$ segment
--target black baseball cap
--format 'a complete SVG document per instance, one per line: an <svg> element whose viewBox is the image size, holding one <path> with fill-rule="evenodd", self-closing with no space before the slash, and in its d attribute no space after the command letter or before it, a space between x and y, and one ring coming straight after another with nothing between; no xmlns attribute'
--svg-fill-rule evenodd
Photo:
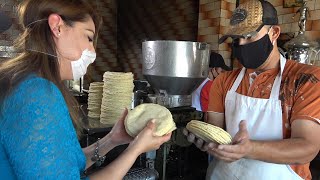
<svg viewBox="0 0 320 180"><path fill-rule="evenodd" d="M225 70L228 71L232 70L232 68L226 65L224 60L222 56L220 54L213 52L211 52L210 57L209 64L209 68L220 67Z"/></svg>
<svg viewBox="0 0 320 180"><path fill-rule="evenodd" d="M228 37L235 38L246 38L251 37L257 34L264 25L278 25L278 19L277 12L273 5L269 2L264 0L248 0L238 6L233 12L232 16L230 20L230 24L226 34L222 36L219 40L219 44L223 43Z"/></svg>

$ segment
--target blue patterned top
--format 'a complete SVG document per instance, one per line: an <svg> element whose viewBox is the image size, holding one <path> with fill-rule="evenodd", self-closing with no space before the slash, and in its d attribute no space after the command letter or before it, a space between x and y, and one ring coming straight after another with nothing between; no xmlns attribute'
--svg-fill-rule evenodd
<svg viewBox="0 0 320 180"><path fill-rule="evenodd" d="M85 170L86 160L81 148L74 128L68 110L66 103L60 91L52 82L34 75L30 75L15 88L11 95L7 97L0 107L3 111L0 115L0 177L7 180L14 179L66 179L71 180L75 179L79 180L81 172Z"/></svg>

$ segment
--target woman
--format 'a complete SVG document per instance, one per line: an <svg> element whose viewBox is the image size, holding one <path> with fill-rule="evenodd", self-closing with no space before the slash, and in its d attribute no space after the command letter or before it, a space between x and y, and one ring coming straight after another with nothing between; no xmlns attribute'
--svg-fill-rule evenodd
<svg viewBox="0 0 320 180"><path fill-rule="evenodd" d="M127 114L127 109L109 134L96 143L84 149L80 147L76 131L80 134L81 127L78 116L78 111L74 108L77 104L63 84L62 80L77 79L85 74L88 65L94 61L96 56L94 46L96 42L100 21L94 10L84 0L26 0L20 5L19 16L24 32L19 41L20 46L26 50L19 57L0 63L0 138L1 142L0 149L0 177L7 179L80 179L81 174L97 160L108 152L113 148L121 144L130 143L127 149L114 161L98 172L91 175L89 179L122 179L139 155L144 152L156 149L163 143L170 139L171 134L161 137L153 136L154 123L150 122L144 130L133 140L125 131L123 122ZM98 146L99 152L95 151Z"/></svg>

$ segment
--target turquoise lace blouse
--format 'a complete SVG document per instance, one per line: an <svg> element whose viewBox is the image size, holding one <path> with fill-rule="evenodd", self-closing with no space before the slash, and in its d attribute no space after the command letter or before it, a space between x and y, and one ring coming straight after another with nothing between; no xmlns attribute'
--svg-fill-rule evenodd
<svg viewBox="0 0 320 180"><path fill-rule="evenodd" d="M66 103L59 89L51 82L33 75L31 75L19 84L10 96L9 95L0 106L2 110L0 114L0 138L1 142L0 149L0 177L7 180L14 179L75 179L80 180L80 174L85 170L86 160L78 141L77 136L70 117Z"/></svg>

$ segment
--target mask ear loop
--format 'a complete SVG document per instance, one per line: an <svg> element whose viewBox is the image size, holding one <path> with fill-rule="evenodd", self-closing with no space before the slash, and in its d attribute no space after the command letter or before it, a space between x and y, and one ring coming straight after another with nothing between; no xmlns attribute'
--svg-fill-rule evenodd
<svg viewBox="0 0 320 180"><path fill-rule="evenodd" d="M269 34L271 29L272 29L273 26L270 26L268 30L268 33L266 34Z"/></svg>
<svg viewBox="0 0 320 180"><path fill-rule="evenodd" d="M235 46L239 46L239 40L240 42L239 38L234 38L232 41L232 46L237 47Z"/></svg>
<svg viewBox="0 0 320 180"><path fill-rule="evenodd" d="M30 28L31 26L32 25L38 22L45 21L49 19L38 19L40 20L36 20L32 22L27 25L26 24L26 28Z"/></svg>
<svg viewBox="0 0 320 180"><path fill-rule="evenodd" d="M26 49L26 51L29 51L43 54L53 57L57 58L58 60L58 56L44 52L35 50L33 49Z"/></svg>
<svg viewBox="0 0 320 180"><path fill-rule="evenodd" d="M270 26L267 34L269 35L270 31L271 30L273 26ZM275 42L274 40L272 43L273 47L275 43Z"/></svg>

